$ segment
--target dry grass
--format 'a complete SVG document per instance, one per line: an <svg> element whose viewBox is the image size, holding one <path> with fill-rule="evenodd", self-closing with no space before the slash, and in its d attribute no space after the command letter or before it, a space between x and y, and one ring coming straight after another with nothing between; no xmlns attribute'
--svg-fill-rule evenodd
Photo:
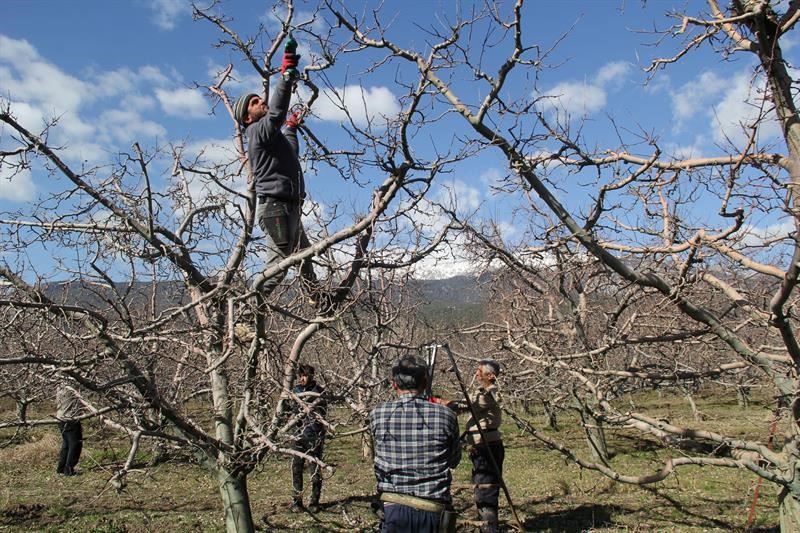
<svg viewBox="0 0 800 533"><path fill-rule="evenodd" d="M54 462L53 458L57 456L61 445L60 437L56 434L52 432L46 433L38 433L34 435L32 440L11 447L0 449L0 467L5 467L16 464L23 464L31 466L40 466Z"/></svg>

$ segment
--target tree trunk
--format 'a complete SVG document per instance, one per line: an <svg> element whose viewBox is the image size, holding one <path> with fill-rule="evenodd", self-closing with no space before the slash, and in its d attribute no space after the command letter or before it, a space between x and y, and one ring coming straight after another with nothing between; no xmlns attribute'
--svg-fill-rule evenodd
<svg viewBox="0 0 800 533"><path fill-rule="evenodd" d="M17 420L23 422L27 421L27 409L29 404L30 403L22 399L18 399L16 402L16 410Z"/></svg>
<svg viewBox="0 0 800 533"><path fill-rule="evenodd" d="M691 408L693 416L695 422L703 421L705 417L702 413L698 408L696 403L693 398L692 392L688 391L683 392Z"/></svg>
<svg viewBox="0 0 800 533"><path fill-rule="evenodd" d="M162 463L167 459L167 453L166 446L165 442L161 439L154 439L151 448L151 457L148 462L147 466L152 467Z"/></svg>
<svg viewBox="0 0 800 533"><path fill-rule="evenodd" d="M235 476L220 467L216 472L216 476L219 486L224 508L226 532L231 533L251 533L255 531L247 488L247 474L240 474Z"/></svg>
<svg viewBox="0 0 800 533"><path fill-rule="evenodd" d="M374 451L373 442L369 431L361 434L362 452L362 458L366 461L373 461Z"/></svg>
<svg viewBox="0 0 800 533"><path fill-rule="evenodd" d="M549 400L543 399L542 402L548 425L551 429L555 431L559 431L558 423L557 418L557 411L555 406Z"/></svg>
<svg viewBox="0 0 800 533"><path fill-rule="evenodd" d="M800 532L800 502L797 495L793 495L788 489L784 488L779 496L780 530L783 533L796 533Z"/></svg>
<svg viewBox="0 0 800 533"><path fill-rule="evenodd" d="M602 422L594 417L591 413L581 409L580 413L586 435L588 445L592 456L595 460L607 465L609 460L609 454L603 427Z"/></svg>

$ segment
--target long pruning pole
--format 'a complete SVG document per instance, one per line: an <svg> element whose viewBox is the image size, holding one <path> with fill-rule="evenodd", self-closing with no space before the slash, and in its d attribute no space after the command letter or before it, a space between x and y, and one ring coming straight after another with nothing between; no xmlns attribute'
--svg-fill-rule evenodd
<svg viewBox="0 0 800 533"><path fill-rule="evenodd" d="M454 356L448 344L441 345L446 351L453 366L453 370L469 410L476 424L482 442L486 443L484 430L482 428L474 406L470 398ZM502 473L492 453L488 453L490 461L498 477L500 484L518 527L520 531L524 531L523 525L518 515L508 488L502 477Z"/></svg>
<svg viewBox="0 0 800 533"><path fill-rule="evenodd" d="M435 367L438 345L434 343L425 347L429 351L426 355L427 375L427 381L425 395L426 393L426 398L430 399L432 395L433 376Z"/></svg>

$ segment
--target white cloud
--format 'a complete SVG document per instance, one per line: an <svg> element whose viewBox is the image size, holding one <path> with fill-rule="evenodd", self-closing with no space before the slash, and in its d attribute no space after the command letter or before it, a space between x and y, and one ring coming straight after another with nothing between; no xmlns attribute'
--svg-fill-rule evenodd
<svg viewBox="0 0 800 533"><path fill-rule="evenodd" d="M84 162L88 161L94 163L105 160L109 154L109 149L95 142L89 141L71 141L67 144L65 144L63 149L58 154L64 159L75 161Z"/></svg>
<svg viewBox="0 0 800 533"><path fill-rule="evenodd" d="M728 80L727 91L723 99L709 113L712 120L712 132L715 141L721 143L732 141L737 148L743 148L749 137L750 132L747 126L753 125L763 111L759 105L763 96L755 87L763 88L763 81L752 82L749 73L742 73ZM759 135L762 140L779 136L781 132L774 112L770 111L759 128ZM766 105L767 110L772 105Z"/></svg>
<svg viewBox="0 0 800 533"><path fill-rule="evenodd" d="M310 29L317 34L322 34L329 28L320 14L307 10L295 10L291 24L295 27L301 26ZM280 29L287 16L287 10L284 4L280 3L265 11L260 17L260 21L264 23L271 30L276 31Z"/></svg>
<svg viewBox="0 0 800 533"><path fill-rule="evenodd" d="M206 139L193 142L184 146L182 150L182 158L185 163L190 163L192 167L202 172L209 171L218 166L227 166L234 162L238 169L238 156L234 147L232 139ZM218 193L222 190L215 184L211 183L207 176L201 173L186 171L183 176L186 180L187 191L196 204L203 204L211 193ZM240 193L245 193L247 188L247 177L243 172L238 175L234 176L227 182L226 186ZM236 212L236 200L226 207L230 212L231 216L239 216ZM184 214L180 206L175 206L179 214Z"/></svg>
<svg viewBox="0 0 800 533"><path fill-rule="evenodd" d="M364 89L357 85L349 85L343 88L322 90L318 100L314 104L312 110L315 117L323 121L348 122L348 115L357 126L365 126L369 123L378 126L383 126L400 112L400 105L396 96L387 87L379 86Z"/></svg>
<svg viewBox="0 0 800 533"><path fill-rule="evenodd" d="M209 167L215 165L225 165L237 159L238 155L235 150L232 139L226 138L219 138L217 139L207 139L195 141L184 146L183 153L184 158L189 158L196 159L202 166Z"/></svg>
<svg viewBox="0 0 800 533"><path fill-rule="evenodd" d="M225 82L225 89L229 96L234 102L241 94L248 93L263 93L263 79L256 73L248 70L242 71L234 68ZM206 72L209 79L218 82L220 74L226 71L228 65L225 65L211 61L209 61ZM309 93L302 85L297 88L298 92L302 94L304 98L308 97Z"/></svg>
<svg viewBox="0 0 800 533"><path fill-rule="evenodd" d="M509 241L513 240L519 232L518 226L512 223L508 222L504 222L500 221L495 223L499 235L502 235L504 240Z"/></svg>
<svg viewBox="0 0 800 533"><path fill-rule="evenodd" d="M626 80L632 68L632 64L625 62L620 61L616 62L612 62L605 65L599 70L595 77L595 84L601 87L606 87L609 85L618 85Z"/></svg>
<svg viewBox="0 0 800 533"><path fill-rule="evenodd" d="M672 94L673 114L679 123L700 113L705 114L708 104L722 92L729 81L722 78L713 72L708 71L702 73L697 79L687 83Z"/></svg>
<svg viewBox="0 0 800 533"><path fill-rule="evenodd" d="M166 113L159 113L155 119L160 121L166 114L182 116L188 118L207 117L209 106L201 92L183 87L176 87L180 77L172 72L165 74L160 68L149 66L99 71L90 68L80 79L62 70L42 57L30 43L0 35L0 86L10 102L11 110L22 126L39 135L48 123L55 121L55 127L49 130L48 139L51 145L61 147L60 155L68 161L102 163L119 150L119 145L128 147L133 140L148 142L157 137L162 140L168 135L164 125L149 118L146 114L156 112L160 103Z"/></svg>
<svg viewBox="0 0 800 533"><path fill-rule="evenodd" d="M665 154L677 160L703 157L704 152L702 147L704 138L699 137L695 139L693 144L689 145L681 145L673 143L666 143L663 147Z"/></svg>
<svg viewBox="0 0 800 533"><path fill-rule="evenodd" d="M455 210L469 213L477 209L481 203L482 194L478 189L461 180L454 180L450 182L443 184L435 196L436 200L440 203Z"/></svg>
<svg viewBox="0 0 800 533"><path fill-rule="evenodd" d="M673 116L678 132L689 120L707 121L711 134L706 136L716 143L727 145L731 142L738 149L742 149L748 140L751 133L750 127L756 122L763 113L761 103L763 99L764 83L763 78L753 79L751 70L744 70L727 78L710 71L704 72L672 93ZM762 141L780 137L780 128L773 111L768 111L762 118L757 137ZM702 139L697 139L695 146L700 143ZM769 110L770 106L766 106L764 110Z"/></svg>
<svg viewBox="0 0 800 533"><path fill-rule="evenodd" d="M4 62L9 66L0 71L0 84L3 88L4 93L9 94L15 99L38 103L53 114L59 115L67 111L75 111L92 98L91 86L82 81L67 75L54 66L38 58L33 60L23 54L22 56L0 57L0 61ZM9 39L5 38L0 43L0 48L4 47L3 42L9 43Z"/></svg>
<svg viewBox="0 0 800 533"><path fill-rule="evenodd" d="M160 28L164 30L171 30L175 28L177 24L177 20L182 14L190 12L190 5L188 1L184 0L150 0L148 5L153 13L153 22Z"/></svg>
<svg viewBox="0 0 800 533"><path fill-rule="evenodd" d="M144 66L139 69L138 76L144 81L146 81L158 86L165 86L169 85L171 81L169 77L162 72L159 68L152 66Z"/></svg>
<svg viewBox="0 0 800 533"><path fill-rule="evenodd" d="M164 127L157 123L143 119L139 113L133 110L117 109L102 112L100 119L100 123L104 132L111 138L120 142L126 142L142 136L147 137L166 137L166 131Z"/></svg>
<svg viewBox="0 0 800 533"><path fill-rule="evenodd" d="M565 82L557 85L548 91L548 94L553 96L550 100L550 105L558 112L562 112L570 116L591 114L601 109L605 106L607 100L605 91L602 87L583 82Z"/></svg>
<svg viewBox="0 0 800 533"><path fill-rule="evenodd" d="M10 105L12 115L16 118L19 123L34 133L38 133L44 127L46 119L44 114L40 108L31 105L25 102L11 100Z"/></svg>
<svg viewBox="0 0 800 533"><path fill-rule="evenodd" d="M0 34L0 60L8 61L33 63L40 60L40 56L34 47L27 40L16 40Z"/></svg>
<svg viewBox="0 0 800 533"><path fill-rule="evenodd" d="M125 68L112 71L96 73L93 78L95 94L101 97L110 97L129 92L134 89L136 82L136 74L129 69Z"/></svg>
<svg viewBox="0 0 800 533"><path fill-rule="evenodd" d="M419 233L424 239L433 239L450 221L449 216L439 210L436 204L455 210L463 219L472 216L481 204L483 195L480 190L461 180L454 180L443 184L430 196L430 200L423 200L414 211L408 213L409 224L404 228L414 241ZM450 237L433 253L412 267L413 275L418 278L427 279L440 279L459 275L474 274L480 265L475 262L473 256L470 252L466 236L462 234L451 233ZM407 253L408 249L398 249L395 254L398 258Z"/></svg>
<svg viewBox="0 0 800 533"><path fill-rule="evenodd" d="M208 117L209 106L201 92L195 89L185 88L178 88L173 90L159 89L154 91L163 111L168 115L189 118L193 118Z"/></svg>
<svg viewBox="0 0 800 533"><path fill-rule="evenodd" d="M6 164L0 163L0 199L23 202L30 200L34 197L36 190L31 174L30 170L24 169L17 171Z"/></svg>
<svg viewBox="0 0 800 533"><path fill-rule="evenodd" d="M314 241L324 237L330 228L325 228L322 223L330 217L330 208L324 203L310 200L307 198L303 205L303 212L301 216L301 221L308 238Z"/></svg>
<svg viewBox="0 0 800 533"><path fill-rule="evenodd" d="M626 80L631 69L630 64L623 62L610 62L600 68L591 81L567 81L560 83L536 96L545 97L542 101L544 108L557 114L559 119L566 120L572 117L590 115L603 109L606 105L609 91L618 89Z"/></svg>
<svg viewBox="0 0 800 533"><path fill-rule="evenodd" d="M504 173L501 173L499 169L494 168L490 168L485 171L479 176L479 180L485 187L489 188L494 187L499 185L504 176Z"/></svg>
<svg viewBox="0 0 800 533"><path fill-rule="evenodd" d="M642 88L643 91L650 94L657 94L667 92L671 89L672 81L669 75L665 72L660 72L659 75L646 81L646 83Z"/></svg>
<svg viewBox="0 0 800 533"><path fill-rule="evenodd" d="M78 140L91 138L97 130L95 126L81 119L76 113L69 112L58 118L59 135L69 139L74 139Z"/></svg>
<svg viewBox="0 0 800 533"><path fill-rule="evenodd" d="M741 244L744 246L762 246L766 241L770 241L777 238L782 237L788 238L795 230L795 225L793 220L786 220L785 221L765 227L761 227L749 225L745 225L740 232L743 237Z"/></svg>
<svg viewBox="0 0 800 533"><path fill-rule="evenodd" d="M155 99L151 97L138 94L127 94L122 99L122 109L132 109L141 112L154 110L157 104Z"/></svg>

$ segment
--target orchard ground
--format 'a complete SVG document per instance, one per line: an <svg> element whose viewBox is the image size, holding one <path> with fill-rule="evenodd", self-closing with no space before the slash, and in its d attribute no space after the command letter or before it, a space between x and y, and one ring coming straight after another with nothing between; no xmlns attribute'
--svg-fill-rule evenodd
<svg viewBox="0 0 800 533"><path fill-rule="evenodd" d="M129 474L127 488L120 494L107 483L115 467L123 463L127 453L126 443L96 421L84 424L85 446L79 467L81 476L65 477L55 474L55 463L60 441L55 427L39 428L15 435L7 430L0 435L0 531L81 531L122 532L169 531L224 531L220 499L213 480L183 453L154 467L146 467L148 447L143 445L136 470ZM526 531L745 531L758 479L744 470L706 467L684 467L661 483L647 486L620 485L595 472L582 470L507 421L503 429L507 449L505 478ZM259 531L374 531L379 523L369 507L375 490L371 462L361 459L361 444L358 435L328 440L324 459L335 466L335 472L324 481L321 511L315 514L290 512L290 460L271 456L249 476L249 496ZM744 409L738 405L734 393L716 388L705 390L695 398L710 430L724 429L727 434L767 441L772 413L770 399L763 393ZM653 438L606 430L613 466L619 472L645 474L660 468L662 458L690 452L660 449ZM688 404L682 396L653 392L630 399L678 425L693 426ZM460 512L459 531L475 531L476 518L469 481L470 462L466 455L454 475L455 508ZM560 413L560 432L544 429L544 415L536 410L526 417L536 427L588 457L582 430L569 412ZM767 483L761 486L751 531L778 531L777 488ZM501 504L501 519L508 524L514 521L504 498ZM5 421L13 417L13 406L5 403L2 416ZM779 426L775 436L779 444L785 429Z"/></svg>

